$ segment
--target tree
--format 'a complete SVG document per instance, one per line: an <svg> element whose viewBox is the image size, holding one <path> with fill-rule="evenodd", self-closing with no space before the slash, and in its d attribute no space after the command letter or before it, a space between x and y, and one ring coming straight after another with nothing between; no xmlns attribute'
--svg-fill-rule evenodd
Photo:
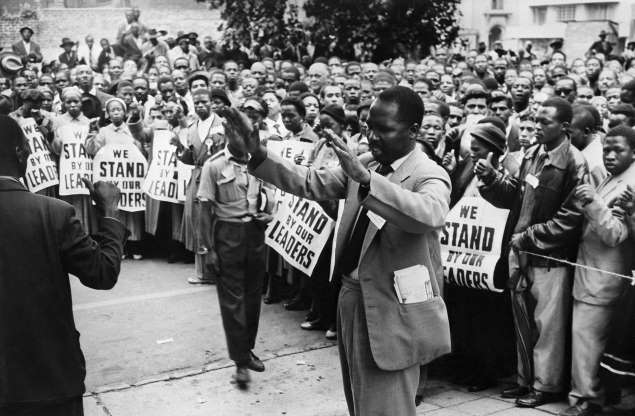
<svg viewBox="0 0 635 416"><path fill-rule="evenodd" d="M458 35L459 27L457 21L459 0L307 0L304 7L308 17L312 19L310 26L313 41L316 47L316 55L336 55L345 59L356 59L371 60L377 62L397 56L405 56L415 58L427 55L430 46L452 43Z"/></svg>

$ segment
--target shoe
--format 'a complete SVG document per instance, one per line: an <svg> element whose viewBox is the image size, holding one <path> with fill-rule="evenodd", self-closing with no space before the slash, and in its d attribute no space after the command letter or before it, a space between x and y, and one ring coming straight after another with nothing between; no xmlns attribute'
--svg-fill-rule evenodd
<svg viewBox="0 0 635 416"><path fill-rule="evenodd" d="M216 283L214 279L204 279L197 277L192 277L187 279L188 283L193 284L201 284L212 285Z"/></svg>
<svg viewBox="0 0 635 416"><path fill-rule="evenodd" d="M337 333L335 329L330 328L326 331L325 335L326 339L331 340L337 340Z"/></svg>
<svg viewBox="0 0 635 416"><path fill-rule="evenodd" d="M532 390L529 394L523 397L517 398L515 403L517 407L530 408L534 408L545 404L554 402L558 401L561 395L560 394L543 392L536 390Z"/></svg>
<svg viewBox="0 0 635 416"><path fill-rule="evenodd" d="M179 262L182 258L183 257L179 254L175 252L171 252L168 257L167 259L167 263L169 264L173 264Z"/></svg>
<svg viewBox="0 0 635 416"><path fill-rule="evenodd" d="M315 321L306 321L301 323L300 325L301 329L306 330L323 330L327 329L327 326L318 320L313 320Z"/></svg>
<svg viewBox="0 0 635 416"><path fill-rule="evenodd" d="M470 392L478 392L486 390L492 387L496 384L494 381L488 380L479 380L474 382L467 387L467 391Z"/></svg>
<svg viewBox="0 0 635 416"><path fill-rule="evenodd" d="M133 254L132 256L133 260L141 260L143 259L143 255L139 254Z"/></svg>
<svg viewBox="0 0 635 416"><path fill-rule="evenodd" d="M275 304L281 302L282 299L280 297L274 296L266 296L263 298L263 302L266 304Z"/></svg>
<svg viewBox="0 0 635 416"><path fill-rule="evenodd" d="M579 404L568 408L560 412L557 416L593 416L601 412L601 406L589 403Z"/></svg>
<svg viewBox="0 0 635 416"><path fill-rule="evenodd" d="M246 389L247 388L250 381L251 381L248 369L246 366L238 366L237 364L236 372L233 377L234 380L238 386L242 389Z"/></svg>
<svg viewBox="0 0 635 416"><path fill-rule="evenodd" d="M286 310L293 311L302 311L307 310L311 307L310 302L305 302L301 300L296 300L285 304L284 306Z"/></svg>
<svg viewBox="0 0 635 416"><path fill-rule="evenodd" d="M418 407L423 401L423 395L421 395L417 394L415 397L415 406Z"/></svg>
<svg viewBox="0 0 635 416"><path fill-rule="evenodd" d="M247 364L247 368L253 371L260 372L264 372L265 368L264 364L254 353L250 351L250 360Z"/></svg>
<svg viewBox="0 0 635 416"><path fill-rule="evenodd" d="M528 395L530 392L530 388L527 386L523 386L517 385L515 386L510 388L504 389L501 393L501 397L504 398L514 398L514 399Z"/></svg>

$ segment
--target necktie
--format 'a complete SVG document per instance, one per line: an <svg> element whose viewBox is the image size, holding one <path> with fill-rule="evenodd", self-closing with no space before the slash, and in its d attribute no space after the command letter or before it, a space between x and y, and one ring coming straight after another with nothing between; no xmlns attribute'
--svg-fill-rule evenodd
<svg viewBox="0 0 635 416"><path fill-rule="evenodd" d="M363 243L370 220L367 214L368 210L364 207L362 207L359 212L358 217L349 241L342 254L340 265L340 271L344 274L349 274L358 267ZM392 172L392 166L380 164L376 170L380 175L385 176Z"/></svg>

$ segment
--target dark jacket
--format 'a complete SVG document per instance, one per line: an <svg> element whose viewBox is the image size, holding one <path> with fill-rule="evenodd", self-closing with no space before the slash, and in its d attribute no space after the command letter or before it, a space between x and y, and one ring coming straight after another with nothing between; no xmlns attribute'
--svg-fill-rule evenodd
<svg viewBox="0 0 635 416"><path fill-rule="evenodd" d="M28 54L25 48L22 40L19 40L12 45L12 51L21 57L24 63ZM30 53L36 57L36 62L41 62L43 58L41 51L40 45L35 42L31 41L30 44Z"/></svg>
<svg viewBox="0 0 635 416"><path fill-rule="evenodd" d="M84 285L96 289L111 289L117 281L126 233L125 227L118 220L103 218L99 224L99 231L94 240L85 233L71 205L62 201L30 193L18 182L4 178L0 178L0 245L0 408L8 403L37 402L77 397L84 393L85 363L73 317L69 273L77 276Z"/></svg>
<svg viewBox="0 0 635 416"><path fill-rule="evenodd" d="M65 52L61 53L58 58L59 63L62 64L67 64L69 69L71 69L78 65L80 63L76 52L75 51L71 51L70 55Z"/></svg>
<svg viewBox="0 0 635 416"><path fill-rule="evenodd" d="M479 191L484 198L497 207L510 209L509 222L514 225L514 233L523 232L522 247L528 251L563 259L575 260L583 217L573 195L576 187L588 171L584 156L566 139L563 150L564 157L555 159L546 164L538 178L538 184L535 188L526 182L527 175L534 159L538 156L540 145L536 145L528 149L523 160L517 177L498 173L495 180L491 183L480 187ZM534 256L529 258L532 266L545 267L563 264L548 261Z"/></svg>

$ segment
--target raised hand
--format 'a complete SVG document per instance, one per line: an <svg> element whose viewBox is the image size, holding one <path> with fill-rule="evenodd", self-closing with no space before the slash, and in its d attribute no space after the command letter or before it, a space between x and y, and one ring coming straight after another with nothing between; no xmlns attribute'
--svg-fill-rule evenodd
<svg viewBox="0 0 635 416"><path fill-rule="evenodd" d="M91 197L95 204L95 206L99 213L107 217L117 217L118 211L118 207L121 197L121 192L114 184L100 181L94 184L86 178L82 178L82 181L88 190Z"/></svg>
<svg viewBox="0 0 635 416"><path fill-rule="evenodd" d="M485 180L489 179L494 176L496 171L492 163L493 157L493 153L489 152L486 159L479 159L474 167L474 172L481 180Z"/></svg>
<svg viewBox="0 0 635 416"><path fill-rule="evenodd" d="M349 149L342 138L338 136L330 129L325 129L324 132L328 141L338 158L340 162L340 165L346 174L355 181L362 184L368 184L370 181L370 174L367 168L361 163L356 154Z"/></svg>
<svg viewBox="0 0 635 416"><path fill-rule="evenodd" d="M456 169L457 165L456 157L455 157L453 152L452 151L445 154L441 162L442 166L447 172L451 173Z"/></svg>
<svg viewBox="0 0 635 416"><path fill-rule="evenodd" d="M263 151L262 150L258 129L255 129L250 119L243 112L231 107L225 107L219 111L219 115L225 119L224 125L225 127L225 136L228 141L234 140L237 143L243 143L246 151L251 154Z"/></svg>

